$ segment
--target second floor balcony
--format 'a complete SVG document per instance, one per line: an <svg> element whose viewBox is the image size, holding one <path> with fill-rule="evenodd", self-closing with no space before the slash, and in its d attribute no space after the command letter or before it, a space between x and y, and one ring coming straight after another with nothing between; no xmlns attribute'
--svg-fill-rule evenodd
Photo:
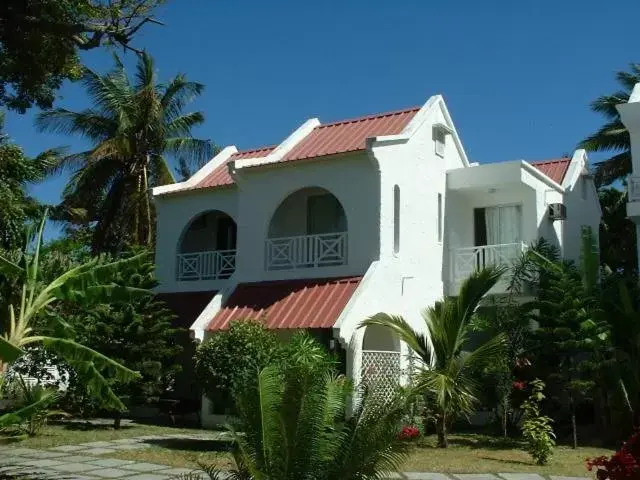
<svg viewBox="0 0 640 480"><path fill-rule="evenodd" d="M210 211L200 215L191 222L182 236L176 259L176 275L178 281L213 280L220 280L229 278L235 272L236 256L236 238L237 234L236 225L232 218L220 211Z"/></svg>
<svg viewBox="0 0 640 480"><path fill-rule="evenodd" d="M265 269L270 270L289 270L346 265L348 260L348 237L346 217L342 206L336 197L324 189L316 188L304 188L288 196L280 205L273 215L269 227L268 236L265 242Z"/></svg>

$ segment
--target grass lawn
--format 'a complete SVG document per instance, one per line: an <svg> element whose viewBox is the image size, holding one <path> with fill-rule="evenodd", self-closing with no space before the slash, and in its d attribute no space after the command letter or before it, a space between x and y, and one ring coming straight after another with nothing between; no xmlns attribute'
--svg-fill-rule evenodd
<svg viewBox="0 0 640 480"><path fill-rule="evenodd" d="M591 447L580 447L575 450L567 446L558 446L549 464L544 466L537 466L524 450L521 442L512 440L503 440L502 438L476 434L451 435L449 449L436 449L436 436L427 437L417 444L405 466L405 471L418 471L460 473L486 473L533 472L545 475L591 476L585 467L585 458L613 454L613 450Z"/></svg>
<svg viewBox="0 0 640 480"><path fill-rule="evenodd" d="M584 458L612 454L611 450L592 447L582 447L576 450L563 446L557 448L549 465L537 466L523 450L521 442L477 434L460 434L450 436L450 447L446 449L435 448L436 440L434 436L427 437L415 445L403 470L410 471L457 473L484 473L533 472L545 475L590 476L584 465ZM125 451L104 455L106 457L164 464L179 467L197 467L198 463L213 464L221 468L227 468L232 464L227 442L210 440L169 439L149 441L152 446L146 449ZM148 435L191 433L202 433L206 430L139 425L135 424L116 431L109 427L75 425L69 426L48 426L41 435L18 443L22 447L39 448Z"/></svg>
<svg viewBox="0 0 640 480"><path fill-rule="evenodd" d="M201 433L206 431L199 429L190 429L138 424L124 425L118 430L114 430L110 425L100 426L81 423L77 424L49 425L38 435L13 444L25 448L48 448L57 446L84 443L96 441L106 441L139 436L151 435Z"/></svg>

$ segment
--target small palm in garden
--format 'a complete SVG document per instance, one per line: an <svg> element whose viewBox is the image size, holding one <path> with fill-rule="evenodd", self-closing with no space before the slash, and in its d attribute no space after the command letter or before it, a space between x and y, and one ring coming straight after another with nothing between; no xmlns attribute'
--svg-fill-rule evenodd
<svg viewBox="0 0 640 480"><path fill-rule="evenodd" d="M471 351L469 342L472 329L472 321L482 298L495 286L504 272L503 268L488 268L474 273L462 283L458 297L447 297L426 310L423 316L425 321L425 333L414 330L402 317L379 313L363 322L362 326L380 325L388 328L400 337L419 357L425 368L416 375L415 382L415 390L424 393L426 402L433 405L436 415L438 438L438 447L448 447L448 429L451 422L457 417L471 414L477 401L478 386L474 376L478 371L502 358L505 341L503 334L498 335Z"/></svg>
<svg viewBox="0 0 640 480"><path fill-rule="evenodd" d="M407 406L407 396L401 395L383 402L362 391L349 419L344 419L354 392L348 380L337 374L335 363L322 346L306 335L298 335L286 349L287 361L273 363L257 373L257 382L248 382L245 388L239 387L234 390L239 419L232 432L237 446L233 453L236 465L232 478L247 479L282 480L308 478L320 480L348 480L380 478L382 472L396 471L405 459L409 446L399 438L401 422ZM212 479L217 477L212 470Z"/></svg>

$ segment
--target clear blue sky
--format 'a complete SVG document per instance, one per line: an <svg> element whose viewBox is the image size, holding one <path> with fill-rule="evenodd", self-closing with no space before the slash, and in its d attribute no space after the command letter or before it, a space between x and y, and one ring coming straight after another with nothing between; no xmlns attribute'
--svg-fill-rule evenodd
<svg viewBox="0 0 640 480"><path fill-rule="evenodd" d="M235 144L241 149L279 142L308 117L318 116L323 122L422 104L432 94L443 93L470 159L481 163L522 158L530 160L552 158L573 150L577 142L600 125L602 119L588 110L589 101L616 88L613 74L633 61L640 62L639 0L600 1L596 0L462 1L393 0L291 1L170 0L157 14L166 26L147 26L134 45L147 48L156 60L162 81L180 72L206 85L206 91L191 107L206 113L206 125L194 133L222 145ZM11 137L32 156L49 147L67 145L76 150L86 145L77 138L40 134L33 127L34 110L25 115L9 114L6 128ZM57 105L77 109L89 106L79 85L68 84L61 91ZM45 202L57 203L66 178L57 178L31 188L33 193ZM111 67L110 55L92 51L86 57L86 64L103 71Z"/></svg>

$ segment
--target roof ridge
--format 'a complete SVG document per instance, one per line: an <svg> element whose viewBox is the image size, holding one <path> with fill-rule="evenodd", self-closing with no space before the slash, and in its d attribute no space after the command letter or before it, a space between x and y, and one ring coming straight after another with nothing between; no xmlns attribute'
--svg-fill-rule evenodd
<svg viewBox="0 0 640 480"><path fill-rule="evenodd" d="M235 155L242 154L251 153L263 150L271 149L275 149L278 145L279 144L274 144L272 145L267 145L259 147L243 150L238 150L238 151L233 154Z"/></svg>
<svg viewBox="0 0 640 480"><path fill-rule="evenodd" d="M562 162L569 161L572 159L569 157L563 157L555 159L543 160L530 161L527 163L536 164L540 164L557 163Z"/></svg>
<svg viewBox="0 0 640 480"><path fill-rule="evenodd" d="M357 122L397 115L416 111L415 112L419 111L422 107L417 105L416 107L412 107L403 109L384 112L346 119L340 120L319 125L314 128L318 129L350 123L355 123Z"/></svg>

